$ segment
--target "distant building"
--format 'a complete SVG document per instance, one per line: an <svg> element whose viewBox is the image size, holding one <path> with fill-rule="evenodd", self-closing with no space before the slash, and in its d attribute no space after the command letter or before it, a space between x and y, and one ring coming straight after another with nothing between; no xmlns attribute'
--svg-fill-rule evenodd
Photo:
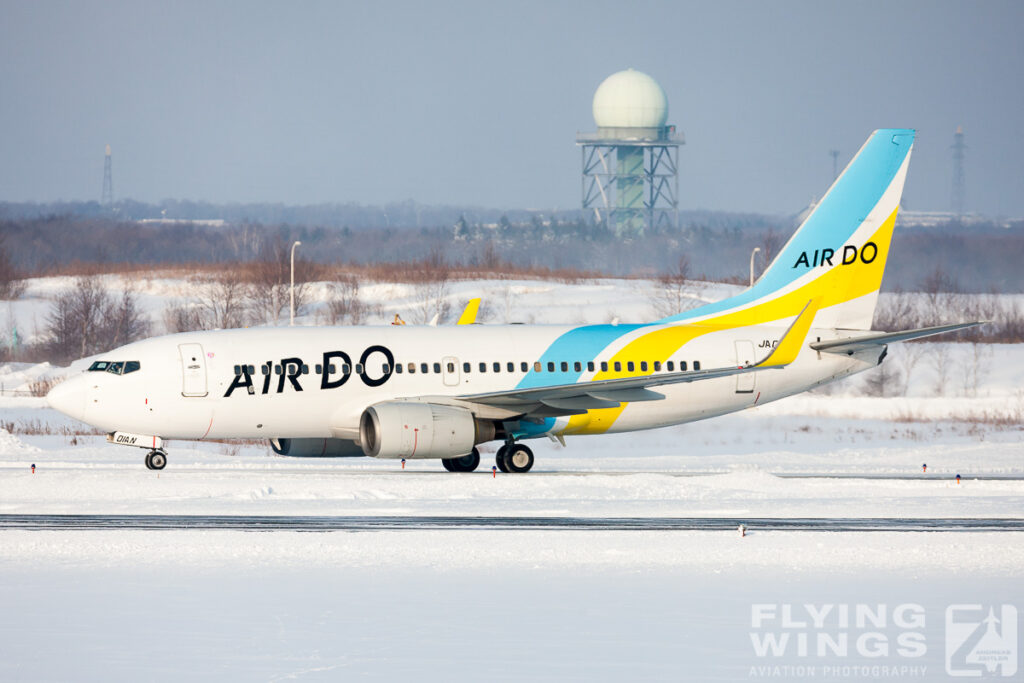
<svg viewBox="0 0 1024 683"><path fill-rule="evenodd" d="M577 134L576 142L582 151L582 208L593 213L595 220L604 221L621 237L640 236L648 229L659 227L678 227L678 148L685 142L673 125L667 125L668 103L664 90L651 76L629 68L611 75L600 84L593 98L593 113L598 132Z"/></svg>

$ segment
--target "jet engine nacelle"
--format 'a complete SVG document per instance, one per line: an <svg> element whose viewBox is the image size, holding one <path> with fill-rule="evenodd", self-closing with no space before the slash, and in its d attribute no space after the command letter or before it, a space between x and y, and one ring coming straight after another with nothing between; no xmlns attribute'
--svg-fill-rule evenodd
<svg viewBox="0 0 1024 683"><path fill-rule="evenodd" d="M476 419L468 409L428 403L391 401L377 404L366 409L360 418L360 443L366 456L382 458L447 458L460 457L470 453L474 445L494 438L495 429L492 423Z"/></svg>
<svg viewBox="0 0 1024 683"><path fill-rule="evenodd" d="M320 438L279 438L270 440L270 446L274 453L285 456L294 457L363 457L363 451L352 441L342 439Z"/></svg>

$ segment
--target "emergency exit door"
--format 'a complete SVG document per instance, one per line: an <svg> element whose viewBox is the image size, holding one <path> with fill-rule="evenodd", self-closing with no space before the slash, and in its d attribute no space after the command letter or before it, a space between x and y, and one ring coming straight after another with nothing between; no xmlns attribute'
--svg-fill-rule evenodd
<svg viewBox="0 0 1024 683"><path fill-rule="evenodd" d="M737 366L743 366L752 365L755 361L753 342L748 340L735 340L736 358L736 362ZM748 373L740 374L736 376L736 393L753 393L755 387L756 373L750 372Z"/></svg>
<svg viewBox="0 0 1024 683"><path fill-rule="evenodd" d="M454 357L446 357L442 359L443 373L443 381L446 386L458 386L460 382L460 372L458 359Z"/></svg>
<svg viewBox="0 0 1024 683"><path fill-rule="evenodd" d="M186 397L202 397L208 395L207 380L206 357L200 344L191 343L178 345L182 366L183 378L182 395Z"/></svg>

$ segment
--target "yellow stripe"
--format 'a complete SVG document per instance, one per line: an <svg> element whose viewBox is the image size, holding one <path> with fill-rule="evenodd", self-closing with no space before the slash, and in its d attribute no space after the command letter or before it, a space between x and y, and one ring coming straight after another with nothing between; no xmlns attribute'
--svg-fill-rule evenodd
<svg viewBox="0 0 1024 683"><path fill-rule="evenodd" d="M811 302L812 313L800 324L807 329L793 330L795 343L801 346L818 310L850 301L878 290L881 284L897 213L896 209L869 240L877 245L878 253L871 263L865 264L860 261L846 266L837 265L798 289L752 307L731 312L697 323L657 329L632 341L615 354L609 363L609 371L596 373L592 380L599 380L652 374L652 367L646 372L613 371L616 360L625 370L627 362L632 361L638 365L640 360L664 362L695 338L713 332L769 323L798 315ZM562 433L566 434L590 434L603 433L611 427L628 404L624 403L616 408L590 410L587 414L572 416Z"/></svg>

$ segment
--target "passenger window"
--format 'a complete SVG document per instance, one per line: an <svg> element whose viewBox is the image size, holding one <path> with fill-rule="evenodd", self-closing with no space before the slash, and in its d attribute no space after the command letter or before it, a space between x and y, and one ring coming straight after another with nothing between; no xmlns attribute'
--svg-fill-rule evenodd
<svg viewBox="0 0 1024 683"><path fill-rule="evenodd" d="M332 374L336 372L336 367L334 364L330 364L329 367L329 372Z"/></svg>
<svg viewBox="0 0 1024 683"><path fill-rule="evenodd" d="M496 373L500 373L501 369L501 365L500 362L493 362L492 367L493 365L493 371Z"/></svg>
<svg viewBox="0 0 1024 683"><path fill-rule="evenodd" d="M391 366L386 363L382 365L382 373L386 375L391 373Z"/></svg>
<svg viewBox="0 0 1024 683"><path fill-rule="evenodd" d="M264 364L265 365L261 365L261 373L264 375L269 375L270 373L270 365Z"/></svg>
<svg viewBox="0 0 1024 683"><path fill-rule="evenodd" d="M515 364L512 362L507 362L507 371L511 373L515 371Z"/></svg>
<svg viewBox="0 0 1024 683"><path fill-rule="evenodd" d="M479 371L482 373L486 373L487 367L485 362L480 362L479 365Z"/></svg>
<svg viewBox="0 0 1024 683"><path fill-rule="evenodd" d="M402 374L403 372L403 365L401 364L396 364L395 369L394 369L397 374Z"/></svg>
<svg viewBox="0 0 1024 683"><path fill-rule="evenodd" d="M450 374L455 372L455 364L451 362L447 362L447 370Z"/></svg>
<svg viewBox="0 0 1024 683"><path fill-rule="evenodd" d="M426 374L429 372L429 367L427 363L421 363L420 365L420 369L421 373Z"/></svg>
<svg viewBox="0 0 1024 683"><path fill-rule="evenodd" d="M661 362L659 361L654 361L653 366L655 372L660 371L661 369Z"/></svg>
<svg viewBox="0 0 1024 683"><path fill-rule="evenodd" d="M433 363L433 370L435 374L440 374L441 372L441 364L437 362Z"/></svg>
<svg viewBox="0 0 1024 683"><path fill-rule="evenodd" d="M642 372L646 372L648 369L648 363L645 361L641 361L640 366L640 368Z"/></svg>
<svg viewBox="0 0 1024 683"><path fill-rule="evenodd" d="M553 362L548 362L547 367L548 371L551 372L555 372L555 363Z"/></svg>
<svg viewBox="0 0 1024 683"><path fill-rule="evenodd" d="M578 362L574 362L574 370L575 372L579 372L582 370L582 366L580 362L576 361Z"/></svg>
<svg viewBox="0 0 1024 683"><path fill-rule="evenodd" d="M315 372L318 374L322 374L322 365L320 364L316 364L315 367Z"/></svg>
<svg viewBox="0 0 1024 683"><path fill-rule="evenodd" d="M360 375L364 373L364 367L362 364L358 363L355 366L355 373Z"/></svg>
<svg viewBox="0 0 1024 683"><path fill-rule="evenodd" d="M524 373L528 372L529 366L527 362L521 362L520 367L521 372L525 372Z"/></svg>
<svg viewBox="0 0 1024 683"><path fill-rule="evenodd" d="M667 361L666 366L667 371L672 372L674 371L674 361L669 360L671 361Z"/></svg>
<svg viewBox="0 0 1024 683"><path fill-rule="evenodd" d="M594 372L595 370L595 362L591 361L587 363L587 368L588 372Z"/></svg>
<svg viewBox="0 0 1024 683"><path fill-rule="evenodd" d="M409 374L415 374L416 370L416 368L415 363L410 362L409 364L408 362L408 370Z"/></svg>
<svg viewBox="0 0 1024 683"><path fill-rule="evenodd" d="M346 375L350 374L351 372L351 366L347 364L343 364L342 367L342 373Z"/></svg>
<svg viewBox="0 0 1024 683"><path fill-rule="evenodd" d="M633 361L629 361L628 363L627 361L627 371L632 373L635 369L635 365Z"/></svg>
<svg viewBox="0 0 1024 683"><path fill-rule="evenodd" d="M621 372L621 362L617 361L615 362L614 363L614 370L617 372Z"/></svg>
<svg viewBox="0 0 1024 683"><path fill-rule="evenodd" d="M601 362L600 366L602 372L607 372L608 370L608 363L606 362Z"/></svg>
<svg viewBox="0 0 1024 683"><path fill-rule="evenodd" d="M255 366L251 365L247 365L248 374L250 375L254 375L255 373ZM134 362L129 362L129 366L132 363L136 363L136 366L137 365L135 369L139 369L137 362L132 361ZM131 371L127 369L127 364L125 372Z"/></svg>
<svg viewBox="0 0 1024 683"><path fill-rule="evenodd" d="M277 364L274 365L274 370L275 374L280 375L282 374L282 369L281 365Z"/></svg>
<svg viewBox="0 0 1024 683"><path fill-rule="evenodd" d="M679 367L680 371L687 371L687 362L685 361L680 361Z"/></svg>
<svg viewBox="0 0 1024 683"><path fill-rule="evenodd" d="M233 368L234 374L236 376L242 375L241 370L241 366L237 365L236 364Z"/></svg>
<svg viewBox="0 0 1024 683"><path fill-rule="evenodd" d="M701 369L701 365L700 361L695 360L693 363L693 367L694 371L698 371Z"/></svg>
<svg viewBox="0 0 1024 683"><path fill-rule="evenodd" d="M534 365L534 371L537 372L542 372L542 366L540 362L535 362Z"/></svg>
<svg viewBox="0 0 1024 683"><path fill-rule="evenodd" d="M471 364L468 362L464 362L463 365L463 372L468 373L471 371Z"/></svg>
<svg viewBox="0 0 1024 683"><path fill-rule="evenodd" d="M309 374L309 367L306 363L301 366L301 373L304 375Z"/></svg>

